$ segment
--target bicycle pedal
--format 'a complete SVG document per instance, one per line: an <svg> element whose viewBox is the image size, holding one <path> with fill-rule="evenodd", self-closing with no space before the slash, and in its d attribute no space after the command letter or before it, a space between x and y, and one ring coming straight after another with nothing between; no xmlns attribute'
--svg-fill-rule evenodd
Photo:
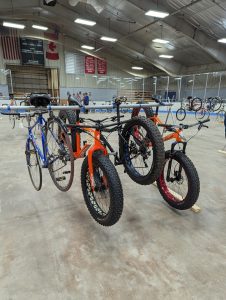
<svg viewBox="0 0 226 300"><path fill-rule="evenodd" d="M63 181L67 179L65 178L67 177L64 176L56 178L56 181Z"/></svg>
<svg viewBox="0 0 226 300"><path fill-rule="evenodd" d="M72 172L70 171L64 171L63 174L70 174Z"/></svg>

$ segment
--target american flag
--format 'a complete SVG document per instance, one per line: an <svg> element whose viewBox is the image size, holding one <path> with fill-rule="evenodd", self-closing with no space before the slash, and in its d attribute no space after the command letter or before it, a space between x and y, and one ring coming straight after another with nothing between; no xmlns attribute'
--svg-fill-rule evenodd
<svg viewBox="0 0 226 300"><path fill-rule="evenodd" d="M2 49L3 54L3 58L7 60L19 60L21 56L20 55L19 37L18 34L17 30L13 29L10 28L10 29L4 27L0 27L0 33Z"/></svg>

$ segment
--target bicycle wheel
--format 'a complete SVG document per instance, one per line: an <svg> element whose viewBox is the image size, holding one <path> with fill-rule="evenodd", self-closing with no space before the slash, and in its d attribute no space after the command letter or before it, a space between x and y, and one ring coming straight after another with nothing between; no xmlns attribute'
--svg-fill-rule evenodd
<svg viewBox="0 0 226 300"><path fill-rule="evenodd" d="M59 118L66 124L76 124L76 113L74 111L70 110L63 110L59 112ZM71 136L71 140L72 148L75 153L76 149L76 136L75 129L72 128L70 131L69 135Z"/></svg>
<svg viewBox="0 0 226 300"><path fill-rule="evenodd" d="M47 125L46 139L47 141L47 151L48 167L50 175L56 187L60 190L64 192L69 190L72 184L74 176L74 159L73 152L69 138L60 121L54 118L49 121Z"/></svg>
<svg viewBox="0 0 226 300"><path fill-rule="evenodd" d="M143 185L147 185L153 183L159 176L161 172L164 162L164 145L162 137L157 127L152 121L143 117L135 117L130 120L125 126L120 137L119 144L120 156L126 172L130 177L134 181L139 184Z"/></svg>
<svg viewBox="0 0 226 300"><path fill-rule="evenodd" d="M115 224L120 218L123 210L123 192L121 183L117 172L114 166L108 157L104 156L101 152L98 151L93 154L94 181L94 191L91 185L88 164L88 157L85 158L82 165L81 174L81 181L82 189L85 201L88 209L91 215L95 220L95 221L104 226L111 226Z"/></svg>
<svg viewBox="0 0 226 300"><path fill-rule="evenodd" d="M41 190L42 184L42 169L41 169L39 157L34 145L33 141L29 139L26 144L26 150L25 152L27 165L30 178L32 183L34 187L37 191Z"/></svg>
<svg viewBox="0 0 226 300"><path fill-rule="evenodd" d="M10 126L13 130L15 127L15 116L11 115L9 115L9 120Z"/></svg>
<svg viewBox="0 0 226 300"><path fill-rule="evenodd" d="M214 110L214 112L219 110L221 108L222 104L222 99L219 97L216 97L212 98L212 107L211 105L213 112Z"/></svg>
<svg viewBox="0 0 226 300"><path fill-rule="evenodd" d="M200 188L200 183L198 174L196 169L194 165L188 157L183 153L178 151L174 153L171 159L171 152L167 150L165 164L161 176L158 178L157 183L158 188L164 200L171 206L179 210L185 210L191 208L196 202L199 196Z"/></svg>
<svg viewBox="0 0 226 300"><path fill-rule="evenodd" d="M183 121L185 119L186 115L186 110L183 108L179 108L176 112L176 117L178 121Z"/></svg>
<svg viewBox="0 0 226 300"><path fill-rule="evenodd" d="M204 119L206 114L207 113L205 109L200 109L200 110L195 112L195 116L196 120L199 120L197 121Z"/></svg>
<svg viewBox="0 0 226 300"><path fill-rule="evenodd" d="M197 97L195 97L191 102L191 108L193 111L197 111L201 109L202 105L202 99L201 99Z"/></svg>

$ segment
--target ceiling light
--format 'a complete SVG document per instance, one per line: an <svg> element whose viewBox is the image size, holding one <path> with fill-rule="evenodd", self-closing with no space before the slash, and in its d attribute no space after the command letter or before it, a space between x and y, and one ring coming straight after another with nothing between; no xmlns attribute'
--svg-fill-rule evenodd
<svg viewBox="0 0 226 300"><path fill-rule="evenodd" d="M78 18L73 22L80 24L89 26L93 26L97 24L95 23L97 22L84 19Z"/></svg>
<svg viewBox="0 0 226 300"><path fill-rule="evenodd" d="M165 44L169 43L169 41L162 39L157 38L152 40L152 41L156 43Z"/></svg>
<svg viewBox="0 0 226 300"><path fill-rule="evenodd" d="M48 27L38 25L34 25L33 23L32 28L46 31L47 29L48 31Z"/></svg>
<svg viewBox="0 0 226 300"><path fill-rule="evenodd" d="M141 67L133 66L132 69L135 70L143 70L143 67Z"/></svg>
<svg viewBox="0 0 226 300"><path fill-rule="evenodd" d="M145 15L154 17L159 18L164 18L170 15L168 14L170 13L159 11L149 10L149 11L145 13Z"/></svg>
<svg viewBox="0 0 226 300"><path fill-rule="evenodd" d="M194 81L192 80L187 81L190 83Z"/></svg>
<svg viewBox="0 0 226 300"><path fill-rule="evenodd" d="M183 78L180 77L176 77L178 78L174 78L174 80L181 80Z"/></svg>
<svg viewBox="0 0 226 300"><path fill-rule="evenodd" d="M226 43L226 38L222 38L220 39L216 40L220 43Z"/></svg>
<svg viewBox="0 0 226 300"><path fill-rule="evenodd" d="M160 58L165 58L170 59L174 57L175 56L169 55L159 55Z"/></svg>
<svg viewBox="0 0 226 300"><path fill-rule="evenodd" d="M101 40L106 41L112 42L116 42L118 40L116 38L106 37L107 36L103 36L102 35Z"/></svg>
<svg viewBox="0 0 226 300"><path fill-rule="evenodd" d="M90 50L94 50L95 48L93 46L83 45L82 44L81 48Z"/></svg>
<svg viewBox="0 0 226 300"><path fill-rule="evenodd" d="M57 0L43 0L43 4L49 6L55 6L57 2Z"/></svg>
<svg viewBox="0 0 226 300"><path fill-rule="evenodd" d="M20 29L24 29L25 27L25 25L19 24L8 22L3 22L3 26L8 27L10 27Z"/></svg>

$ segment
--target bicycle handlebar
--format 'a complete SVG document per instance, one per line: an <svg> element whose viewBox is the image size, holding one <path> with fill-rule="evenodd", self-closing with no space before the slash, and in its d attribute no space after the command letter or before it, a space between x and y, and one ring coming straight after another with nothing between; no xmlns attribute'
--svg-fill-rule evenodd
<svg viewBox="0 0 226 300"><path fill-rule="evenodd" d="M198 129L199 130L203 127L209 128L208 127L208 126L202 124L209 122L210 120L211 119L206 119L208 120L200 121L198 122L190 125L178 124L180 125L164 124L158 124L159 127L165 127L167 130L172 131L176 130L177 129L182 129L180 130L186 129L197 126L199 126Z"/></svg>

